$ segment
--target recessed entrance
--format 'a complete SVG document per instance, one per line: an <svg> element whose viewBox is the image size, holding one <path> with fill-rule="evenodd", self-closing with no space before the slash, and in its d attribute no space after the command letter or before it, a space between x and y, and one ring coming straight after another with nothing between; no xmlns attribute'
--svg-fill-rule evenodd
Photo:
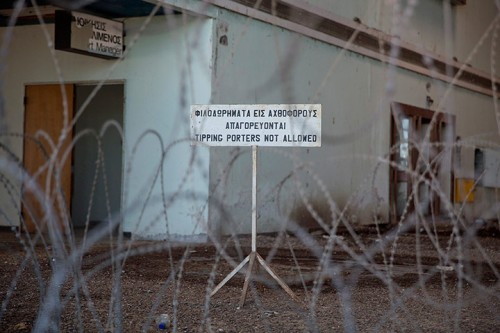
<svg viewBox="0 0 500 333"><path fill-rule="evenodd" d="M25 92L25 123L24 166L29 176L23 186L23 228L29 232L46 231L48 225L55 226L83 227L104 221L120 210L122 182L122 139L119 128L123 128L123 109L124 93L123 84L111 84L102 86L97 91L95 85L53 84L49 85L27 85ZM63 129L67 127L67 137L58 149L57 143ZM28 180L35 180L41 192L31 191L28 186ZM68 126L76 115L74 127ZM52 156L55 149L59 150L57 156ZM46 212L53 212L50 217ZM72 141L75 145L70 149Z"/></svg>
<svg viewBox="0 0 500 333"><path fill-rule="evenodd" d="M399 103L393 103L391 109L392 113L391 122L391 148L390 189L391 222L395 223L411 214L416 213L423 217L436 217L445 215L446 211L442 202L443 197L447 200L452 199L454 177L452 166L452 157L455 134L455 116L443 113L436 113L430 110Z"/></svg>

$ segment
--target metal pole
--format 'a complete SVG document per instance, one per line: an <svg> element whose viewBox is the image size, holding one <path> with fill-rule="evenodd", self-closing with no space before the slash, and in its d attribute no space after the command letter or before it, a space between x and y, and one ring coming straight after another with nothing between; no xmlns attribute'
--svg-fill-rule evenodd
<svg viewBox="0 0 500 333"><path fill-rule="evenodd" d="M278 275L268 266L266 262L257 252L256 245L257 223L257 146L253 145L252 148L252 240L251 242L252 252L212 291L211 296L221 289L223 285L227 282L239 271L243 268L245 264L249 263L246 273L242 294L240 299L239 308L243 306L245 301L249 285L254 264L259 264L265 268L265 269L278 284L296 301L300 303L301 301Z"/></svg>
<svg viewBox="0 0 500 333"><path fill-rule="evenodd" d="M251 243L252 248L252 252L256 252L256 236L257 230L256 226L257 222L256 223L257 217L257 146L253 145L252 148L252 205L252 245Z"/></svg>

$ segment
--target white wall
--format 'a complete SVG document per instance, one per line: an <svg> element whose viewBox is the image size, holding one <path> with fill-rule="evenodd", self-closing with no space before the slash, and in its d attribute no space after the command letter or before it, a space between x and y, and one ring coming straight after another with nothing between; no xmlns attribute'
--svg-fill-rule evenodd
<svg viewBox="0 0 500 333"><path fill-rule="evenodd" d="M496 21L497 37L493 38L495 29L490 29L492 24L500 11L498 1L490 0L485 1L467 1L467 6L457 7L455 11L456 15L455 28L455 48L457 56L462 62L467 62L472 66L488 73L492 73L492 63L494 66L494 72L497 77L500 76L500 67L498 63L500 58L500 43L498 35L498 20Z"/></svg>
<svg viewBox="0 0 500 333"><path fill-rule="evenodd" d="M185 141L174 144L178 140L187 138L189 131L189 107L191 103L208 103L211 94L212 20L176 15L155 17L145 30L138 35L145 18L125 19L127 54L125 60L119 63L60 51L53 51L44 33L53 38L53 25L20 26L13 29L7 57L3 63L5 71L2 91L6 113L5 121L11 133L23 133L23 97L25 84L64 82L98 82L102 80L116 80L125 82L124 145L124 156L123 207L124 211L123 230L141 237L165 238L168 224L171 237L203 234L207 213L204 207L208 193L208 181L205 175L208 169L208 151L195 150ZM19 223L16 208L10 203L8 193L3 189L0 199L2 209L10 219L1 219L2 224ZM11 151L22 157L22 142L18 137L8 140ZM171 197L173 192L180 194L167 209L167 217L162 215L162 200ZM154 179L155 173L161 164L164 172L164 179ZM162 163L162 146L171 147ZM10 30L3 28L0 32L4 41ZM187 195L194 192L197 200L185 200ZM160 180L163 181L165 198L161 196ZM193 153L196 158L196 164L189 162Z"/></svg>
<svg viewBox="0 0 500 333"><path fill-rule="evenodd" d="M355 223L372 223L376 214L383 222L387 222L389 206L389 167L387 158L390 144L390 103L394 101L427 108L426 100L429 95L434 101L431 109L439 108L457 116L457 135L465 136L497 131L491 97L454 87L447 93L448 86L439 81L404 70L391 68L382 63L299 35L255 20L248 21L236 14L224 11L218 17L217 28L218 36L227 35L228 45L217 45L216 72L217 82L214 86L213 103L321 103L323 107L322 124L323 144L321 148L302 149L260 148L258 171L258 194L259 208L258 227L260 232L278 231L284 227L291 219L307 226L313 220L307 210L314 210L328 225L336 214L343 211L348 221ZM211 191L214 195L210 218L216 231L226 234L250 231L251 158L249 149L227 148L211 148ZM224 174L218 171L232 161L230 172ZM470 110L474 106L481 109L481 117ZM294 177L289 176L297 166ZM473 122L475 127L465 128Z"/></svg>
<svg viewBox="0 0 500 333"><path fill-rule="evenodd" d="M389 144L387 111L381 108L380 96L372 95L372 84L380 85L371 74L372 61L351 53L340 53L339 49L257 21L252 21L251 25L245 25L245 20L235 14L224 12L219 16L218 24L227 26L228 46L218 45L216 64L218 85L214 85L214 103L322 103L322 121L323 147L293 150L288 148L260 148L258 171L259 231L263 232L276 231L283 227L283 219L291 218L305 224L309 223L305 207L310 203L326 220L330 215L330 208L343 210L346 206L348 215L356 215L358 206L369 207L374 192L370 191L373 173L378 157L388 150ZM246 153L238 158L227 177L219 173L217 165L224 165L233 158L234 148L211 148L211 178L212 190L224 205L226 216L219 216L215 207L211 210L211 221L222 221L218 231L223 233L240 232L250 232L250 205L251 163L249 150L240 149ZM382 169L375 177L379 194L387 200L387 172ZM311 163L298 170L295 178L290 178L294 158L300 163ZM342 60L332 68L337 56ZM387 202L381 202L381 206L387 206ZM221 34L226 30L218 28Z"/></svg>
<svg viewBox="0 0 500 333"><path fill-rule="evenodd" d="M450 58L456 57L460 62L469 64L476 68L489 73L491 69L491 58L490 51L492 46L498 58L500 51L500 42L492 43L492 37L493 31L488 31L488 27L494 20L499 10L495 0L467 1L466 5L452 6L448 7L445 0L420 0L414 1L394 0L304 0L303 3L329 11L348 20L359 18L364 25L381 31L387 34L400 36L405 42L409 42L422 49L446 56ZM500 69L496 66L496 76L500 75ZM445 8L450 8L449 15L445 15Z"/></svg>

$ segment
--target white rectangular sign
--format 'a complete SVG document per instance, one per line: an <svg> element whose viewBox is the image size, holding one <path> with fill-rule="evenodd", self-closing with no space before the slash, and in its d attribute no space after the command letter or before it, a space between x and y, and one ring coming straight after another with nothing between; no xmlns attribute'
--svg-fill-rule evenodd
<svg viewBox="0 0 500 333"><path fill-rule="evenodd" d="M73 48L86 51L92 53L110 57L119 58L122 56L123 48L123 23L82 13L73 12L71 13L73 22L71 29L71 44Z"/></svg>
<svg viewBox="0 0 500 333"><path fill-rule="evenodd" d="M83 13L63 11L64 10L55 10L55 49L109 59L121 58L123 56L124 44L124 30L122 22L107 19Z"/></svg>
<svg viewBox="0 0 500 333"><path fill-rule="evenodd" d="M251 104L249 105L191 105L191 138L194 143L200 143L212 146L272 146L295 147L321 147L321 104Z"/></svg>

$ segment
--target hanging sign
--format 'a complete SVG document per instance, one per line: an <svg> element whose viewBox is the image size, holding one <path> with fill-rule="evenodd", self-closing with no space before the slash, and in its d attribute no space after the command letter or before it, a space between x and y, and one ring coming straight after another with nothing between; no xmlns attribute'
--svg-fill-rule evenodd
<svg viewBox="0 0 500 333"><path fill-rule="evenodd" d="M123 34L123 23L83 13L62 11L58 10L55 16L55 49L78 53L92 56L110 59L120 58L123 54L124 47Z"/></svg>
<svg viewBox="0 0 500 333"><path fill-rule="evenodd" d="M249 105L191 105L191 138L193 143L200 143L212 146L271 146L294 147L321 147L321 104L251 104Z"/></svg>

